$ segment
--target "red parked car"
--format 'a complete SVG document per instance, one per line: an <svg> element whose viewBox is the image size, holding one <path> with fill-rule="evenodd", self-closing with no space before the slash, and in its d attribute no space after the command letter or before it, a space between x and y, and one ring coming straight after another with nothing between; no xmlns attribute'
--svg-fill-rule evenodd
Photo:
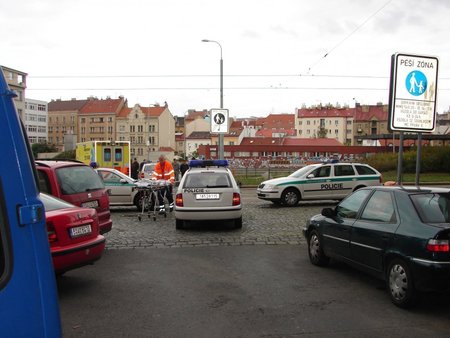
<svg viewBox="0 0 450 338"><path fill-rule="evenodd" d="M57 274L61 274L67 271L86 265L91 264L95 261L101 258L105 248L105 237L99 234L99 226L97 213L95 209L89 208L81 208L47 194L41 193L40 198L43 203L45 208L48 236L52 257L54 269Z"/></svg>
<svg viewBox="0 0 450 338"><path fill-rule="evenodd" d="M38 160L35 162L38 175L39 191L50 194L70 203L80 207L91 208L95 208L97 212L99 221L100 234L108 233L112 227L112 221L110 216L109 201L109 197L103 181L95 171L90 167L79 161L67 160Z"/></svg>

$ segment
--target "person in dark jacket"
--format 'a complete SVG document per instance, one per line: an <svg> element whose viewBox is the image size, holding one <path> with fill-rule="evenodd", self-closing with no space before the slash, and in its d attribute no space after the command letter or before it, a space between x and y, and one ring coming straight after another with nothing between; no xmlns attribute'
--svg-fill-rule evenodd
<svg viewBox="0 0 450 338"><path fill-rule="evenodd" d="M181 163L179 168L181 175L182 178L184 174L189 168L189 165L188 165L186 160L182 160L182 163Z"/></svg>
<svg viewBox="0 0 450 338"><path fill-rule="evenodd" d="M136 158L134 158L133 163L132 161L130 172L131 170L131 178L136 179L138 179L139 175L139 167L140 167L138 162Z"/></svg>

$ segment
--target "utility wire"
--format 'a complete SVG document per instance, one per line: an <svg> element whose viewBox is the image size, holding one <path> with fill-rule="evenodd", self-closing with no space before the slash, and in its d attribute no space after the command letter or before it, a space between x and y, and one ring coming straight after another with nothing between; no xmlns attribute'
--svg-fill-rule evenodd
<svg viewBox="0 0 450 338"><path fill-rule="evenodd" d="M381 11L390 3L394 0L388 0L385 4L367 18L358 26L351 32L326 53L315 63L308 69L308 73L318 64L326 58L327 56L341 45L354 34L361 28L369 21Z"/></svg>

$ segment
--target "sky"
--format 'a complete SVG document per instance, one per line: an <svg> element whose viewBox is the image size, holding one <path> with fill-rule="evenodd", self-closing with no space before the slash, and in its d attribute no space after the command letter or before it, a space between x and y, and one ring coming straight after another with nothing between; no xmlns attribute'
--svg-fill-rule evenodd
<svg viewBox="0 0 450 338"><path fill-rule="evenodd" d="M437 112L441 113L450 109L450 49L448 35L450 31L450 0L243 0L126 0L24 0L13 2L0 0L0 17L1 65L28 73L26 98L48 101L55 99L85 99L90 96L101 98L125 96L130 107L138 104L145 106L167 102L173 115L181 116L191 109L198 110L220 108L220 59L222 50L223 70L223 105L233 117L265 116L269 114L294 113L296 108L321 104L346 105L388 103L391 56L397 52L439 57ZM202 42L203 38L218 42Z"/></svg>

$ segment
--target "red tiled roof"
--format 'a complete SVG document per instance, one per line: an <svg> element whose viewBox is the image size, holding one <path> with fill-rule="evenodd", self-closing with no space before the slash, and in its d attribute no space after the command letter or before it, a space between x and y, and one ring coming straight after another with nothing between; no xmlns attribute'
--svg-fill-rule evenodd
<svg viewBox="0 0 450 338"><path fill-rule="evenodd" d="M82 114L108 113L110 114L112 113L116 114L123 104L125 103L123 97L118 99L89 99L85 105L82 108L79 113Z"/></svg>
<svg viewBox="0 0 450 338"><path fill-rule="evenodd" d="M206 115L209 115L209 113L207 110L199 111L193 111L191 109L185 117L185 121L189 121L194 120L198 118L205 118Z"/></svg>
<svg viewBox="0 0 450 338"><path fill-rule="evenodd" d="M293 114L270 114L265 118L261 118L256 121L256 126L260 127L263 129L290 129L294 128L295 124L295 115Z"/></svg>
<svg viewBox="0 0 450 338"><path fill-rule="evenodd" d="M240 145L281 145L283 142L283 138L262 137L246 137L244 138L243 138Z"/></svg>
<svg viewBox="0 0 450 338"><path fill-rule="evenodd" d="M183 141L185 140L185 136L184 133L176 133L175 136L175 140L178 141Z"/></svg>
<svg viewBox="0 0 450 338"><path fill-rule="evenodd" d="M305 146L341 146L344 145L337 140L333 138L285 138L283 144L284 145Z"/></svg>
<svg viewBox="0 0 450 338"><path fill-rule="evenodd" d="M211 137L211 136L210 132L202 131L194 131L185 139L210 139Z"/></svg>
<svg viewBox="0 0 450 338"><path fill-rule="evenodd" d="M132 108L127 107L123 107L119 113L118 113L117 117L128 117L128 116L130 113L132 109Z"/></svg>
<svg viewBox="0 0 450 338"><path fill-rule="evenodd" d="M362 107L360 106L355 108L355 122L360 121L369 121L375 119L379 121L387 121L388 119L388 111L387 106L370 106Z"/></svg>
<svg viewBox="0 0 450 338"><path fill-rule="evenodd" d="M159 151L168 152L174 152L175 150L171 147L159 147Z"/></svg>
<svg viewBox="0 0 450 338"><path fill-rule="evenodd" d="M65 101L59 100L52 100L52 101L48 103L48 110L49 112L56 111L78 111L86 104L87 100L69 100Z"/></svg>
<svg viewBox="0 0 450 338"><path fill-rule="evenodd" d="M155 106L153 107L141 107L142 112L147 116L152 117L159 117L164 111L167 107L163 106Z"/></svg>

